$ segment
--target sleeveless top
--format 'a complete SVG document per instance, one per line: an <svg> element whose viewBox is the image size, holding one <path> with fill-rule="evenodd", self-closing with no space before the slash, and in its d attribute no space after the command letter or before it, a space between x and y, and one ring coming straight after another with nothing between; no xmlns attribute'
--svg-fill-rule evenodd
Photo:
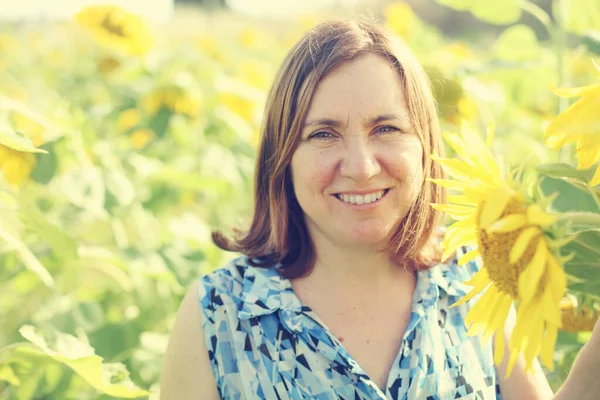
<svg viewBox="0 0 600 400"><path fill-rule="evenodd" d="M391 368L385 390L381 390L308 306L304 305L294 293L290 282L279 274L275 268L259 268L248 265L248 257L242 256L232 261L224 267L202 277L199 287L199 298L203 320L203 329L213 373L222 399L317 399L321 400L398 399L446 400L453 399L501 399L493 358L492 339L483 347L479 336L467 336L464 319L469 308L477 297L463 305L449 308L471 288L461 282L470 278L481 266L476 260L459 267L456 260L437 265L429 270L418 271L410 319L398 353ZM458 257L467 249L460 249Z"/></svg>

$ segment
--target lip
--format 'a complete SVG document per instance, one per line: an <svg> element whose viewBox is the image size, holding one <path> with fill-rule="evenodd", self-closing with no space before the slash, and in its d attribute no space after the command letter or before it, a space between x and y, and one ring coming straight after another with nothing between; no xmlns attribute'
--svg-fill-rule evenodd
<svg viewBox="0 0 600 400"><path fill-rule="evenodd" d="M367 210L373 208L377 206L385 199L386 199L392 188L387 188L385 189L378 189L380 190L384 190L383 196L379 199L377 201L365 204L354 204L345 202L340 199L335 195L331 196L343 205L356 210ZM372 191L357 191L353 192L340 192L335 194L364 194L375 193Z"/></svg>
<svg viewBox="0 0 600 400"><path fill-rule="evenodd" d="M337 192L333 194L336 195L342 194L346 195L360 195L365 196L363 195L369 194L376 193L383 190L384 191L391 189L391 188L387 187L389 188L382 188L365 190L347 191Z"/></svg>

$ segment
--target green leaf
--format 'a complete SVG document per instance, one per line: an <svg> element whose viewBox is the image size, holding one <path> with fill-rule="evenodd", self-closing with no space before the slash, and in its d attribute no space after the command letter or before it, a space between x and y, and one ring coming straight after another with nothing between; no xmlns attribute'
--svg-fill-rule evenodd
<svg viewBox="0 0 600 400"><path fill-rule="evenodd" d="M565 271L567 274L577 279L579 281L569 285L570 289L577 290L592 294L599 292L593 290L600 285L600 232L596 231L585 231L578 234L576 239L565 246L561 250L561 254L573 254L573 258L564 265Z"/></svg>
<svg viewBox="0 0 600 400"><path fill-rule="evenodd" d="M497 24L501 25L513 23L519 20L521 16L520 0L514 0L491 1L471 0L436 0L437 3L451 8L458 11L465 11L469 10L473 15L479 19L492 24Z"/></svg>
<svg viewBox="0 0 600 400"><path fill-rule="evenodd" d="M0 144L19 152L40 153L47 153L46 150L36 148L32 143L31 139L21 132L15 131L10 127L6 125L2 124L0 127Z"/></svg>
<svg viewBox="0 0 600 400"><path fill-rule="evenodd" d="M539 58L540 52L540 47L535 33L530 27L520 24L509 27L502 32L495 43L495 55L501 60L518 62L530 60Z"/></svg>
<svg viewBox="0 0 600 400"><path fill-rule="evenodd" d="M586 33L582 38L582 43L587 49L591 53L597 56L600 56L600 31L593 30Z"/></svg>
<svg viewBox="0 0 600 400"><path fill-rule="evenodd" d="M485 1L478 0L473 2L471 9L471 13L476 17L486 22L493 24L502 25L514 23L520 19L521 15L520 0Z"/></svg>
<svg viewBox="0 0 600 400"><path fill-rule="evenodd" d="M152 118L149 123L150 127L155 131L157 137L160 138L164 136L168 129L170 120L173 114L168 108L163 106Z"/></svg>
<svg viewBox="0 0 600 400"><path fill-rule="evenodd" d="M540 186L544 194L548 197L556 192L557 196L553 203L553 208L558 211L563 212L570 211L593 212L598 212L598 207L589 192L584 191L585 184L581 183L579 187L575 186L578 181L576 178L568 178L556 179L548 176L543 179Z"/></svg>
<svg viewBox="0 0 600 400"><path fill-rule="evenodd" d="M15 250L26 267L27 268L37 275L44 284L50 287L54 286L54 280L52 276L37 258L29 249L26 245L16 234L12 232L0 223L0 239L6 241L11 248Z"/></svg>
<svg viewBox="0 0 600 400"><path fill-rule="evenodd" d="M578 179L584 182L589 182L592 178L594 171L593 169L584 170L580 170L573 166L565 163L555 163L551 164L543 164L536 167L539 172L550 177L558 179L565 178L565 177Z"/></svg>
<svg viewBox="0 0 600 400"><path fill-rule="evenodd" d="M600 25L600 2L597 0L570 0L562 2L564 14L565 28L570 32L580 35L582 35L593 29L597 29Z"/></svg>
<svg viewBox="0 0 600 400"><path fill-rule="evenodd" d="M31 204L22 206L21 218L24 222L26 227L31 231L35 233L50 246L55 254L64 260L77 258L77 242L57 226L49 221L39 209Z"/></svg>
<svg viewBox="0 0 600 400"><path fill-rule="evenodd" d="M14 373L12 369L9 365L1 365L0 368L0 381L5 381L11 384L16 386L20 384L20 380Z"/></svg>
<svg viewBox="0 0 600 400"><path fill-rule="evenodd" d="M446 6L455 10L460 11L466 10L470 8L474 2L474 0L436 0L436 2L442 5Z"/></svg>
<svg viewBox="0 0 600 400"><path fill-rule="evenodd" d="M58 159L55 153L51 151L51 144L48 143L41 146L41 149L46 150L48 154L41 154L37 156L37 160L36 165L30 176L33 180L39 183L44 184L49 183L54 176L57 170L58 166Z"/></svg>
<svg viewBox="0 0 600 400"><path fill-rule="evenodd" d="M104 208L105 198L105 183L103 177L99 168L93 167L76 168L61 176L58 180L59 184L59 188L63 193L65 198L70 201L75 205L92 213L97 215L106 216L106 212Z"/></svg>
<svg viewBox="0 0 600 400"><path fill-rule="evenodd" d="M102 364L102 358L96 355L93 348L71 335L55 331L55 339L54 348L50 348L47 343L46 338L36 331L35 327L25 324L19 331L23 337L35 345L39 351L50 357L54 360L69 367L89 384L96 389L103 393L114 397L125 398L135 398L148 395L150 393L135 386L129 377L129 373L123 365L116 363Z"/></svg>
<svg viewBox="0 0 600 400"><path fill-rule="evenodd" d="M205 191L223 191L229 188L230 186L224 179L218 178L208 178L200 176L196 173L193 173L177 170L171 167L165 167L159 171L150 175L147 180L150 182L161 182L183 189Z"/></svg>
<svg viewBox="0 0 600 400"><path fill-rule="evenodd" d="M105 175L106 188L122 206L127 206L131 204L135 198L135 190L132 183L125 173L122 168L108 170Z"/></svg>

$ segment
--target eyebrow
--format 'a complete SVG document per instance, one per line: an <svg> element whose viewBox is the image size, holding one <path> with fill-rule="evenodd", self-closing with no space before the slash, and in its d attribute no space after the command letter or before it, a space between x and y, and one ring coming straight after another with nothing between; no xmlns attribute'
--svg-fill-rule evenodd
<svg viewBox="0 0 600 400"><path fill-rule="evenodd" d="M304 124L302 128L304 130L305 128L317 126L329 126L333 128L339 128L345 125L339 120L328 118L319 118L310 121ZM401 116L397 114L385 114L373 118L367 121L364 125L368 127L375 125L379 123L391 120L405 120L406 118Z"/></svg>

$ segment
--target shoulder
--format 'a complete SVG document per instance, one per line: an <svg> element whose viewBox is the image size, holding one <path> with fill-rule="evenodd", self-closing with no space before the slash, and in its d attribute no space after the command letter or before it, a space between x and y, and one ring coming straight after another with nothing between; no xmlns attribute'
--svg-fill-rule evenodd
<svg viewBox="0 0 600 400"><path fill-rule="evenodd" d="M161 400L179 399L183 400L196 398L213 399L219 399L216 382L214 378L203 331L203 319L199 311L197 294L199 283L195 282L191 287L181 303L169 336L169 341L163 362L161 377Z"/></svg>
<svg viewBox="0 0 600 400"><path fill-rule="evenodd" d="M249 267L247 257L241 256L230 261L223 266L201 277L198 286L198 294L200 302L203 306L214 305L221 305L225 303L234 303L238 300L243 288L245 276Z"/></svg>

